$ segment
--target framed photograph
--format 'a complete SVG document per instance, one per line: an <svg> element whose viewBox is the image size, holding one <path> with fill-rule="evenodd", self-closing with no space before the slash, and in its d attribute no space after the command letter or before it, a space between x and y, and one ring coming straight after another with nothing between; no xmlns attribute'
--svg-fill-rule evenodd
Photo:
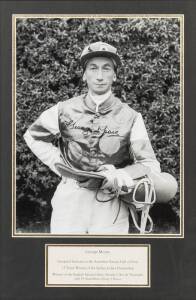
<svg viewBox="0 0 196 300"><path fill-rule="evenodd" d="M138 1L105 1L86 1L0 1L1 78L1 189L2 193L1 210L1 281L0 298L5 299L119 299L171 299L194 300L196 295L194 279L196 245L194 240L196 207L194 201L195 129L194 53L195 45L194 32L196 5L191 1Z"/></svg>
<svg viewBox="0 0 196 300"><path fill-rule="evenodd" d="M13 235L56 235L123 235L174 236L183 236L183 90L184 22L183 15L111 15L81 15L13 15L13 80L14 93L13 98L13 121L16 131L13 137L13 211ZM108 63L115 63L115 68L111 70L115 78L109 82L109 71L104 69L98 74L97 70L90 65L98 56L98 63L104 61L104 54ZM121 181L131 187L127 192L121 192ZM100 106L94 107L93 95L100 98ZM84 177L73 175L76 170L89 173ZM102 180L89 177L101 174L106 177ZM70 170L62 170L68 163ZM64 156L61 163L59 153ZM103 169L111 168L104 173Z"/></svg>

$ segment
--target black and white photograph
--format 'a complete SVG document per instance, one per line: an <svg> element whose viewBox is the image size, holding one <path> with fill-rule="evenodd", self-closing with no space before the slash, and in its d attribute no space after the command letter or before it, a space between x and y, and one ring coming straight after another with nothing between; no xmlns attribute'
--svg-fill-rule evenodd
<svg viewBox="0 0 196 300"><path fill-rule="evenodd" d="M15 127L13 134L13 230L13 236L47 236L51 235L76 236L98 236L179 237L183 235L183 77L183 15L77 15L31 16L15 15L13 19L13 53L14 93L13 116Z"/></svg>

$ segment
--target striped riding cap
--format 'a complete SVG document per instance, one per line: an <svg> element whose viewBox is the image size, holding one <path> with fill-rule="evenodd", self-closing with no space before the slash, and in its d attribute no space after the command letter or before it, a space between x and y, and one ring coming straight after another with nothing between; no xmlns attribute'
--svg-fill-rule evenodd
<svg viewBox="0 0 196 300"><path fill-rule="evenodd" d="M88 60L94 57L106 57L112 59L112 60L114 64L115 68L121 64L121 60L120 57L117 52L117 49L111 45L108 44L103 42L95 42L85 47L80 57L81 65L82 65L84 69Z"/></svg>

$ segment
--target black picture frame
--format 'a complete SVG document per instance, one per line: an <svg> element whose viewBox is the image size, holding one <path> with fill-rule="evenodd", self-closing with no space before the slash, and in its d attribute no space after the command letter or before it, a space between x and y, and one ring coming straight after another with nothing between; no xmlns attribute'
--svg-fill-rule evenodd
<svg viewBox="0 0 196 300"><path fill-rule="evenodd" d="M151 299L194 300L196 295L195 277L196 259L196 244L195 240L196 222L196 210L195 197L196 187L194 178L196 161L195 156L196 143L194 131L196 127L195 110L195 101L194 76L196 64L195 59L195 50L196 46L195 33L196 23L195 19L196 5L192 0L164 1L159 0L127 1L48 1L37 1L0 1L0 32L1 50L0 57L1 61L0 94L1 99L0 106L1 154L0 175L1 187L0 218L1 258L0 273L1 279L0 298L5 299L26 299L100 299ZM184 181L184 239L149 239L147 236L139 240L135 238L130 239L126 238L120 239L113 237L109 239L101 238L88 239L88 237L77 238L69 237L65 239L61 237L55 238L51 237L17 238L12 236L12 115L12 14L45 14L77 14L81 13L96 14L106 13L111 14L184 14L184 45L185 49L184 64ZM44 248L46 243L72 244L76 243L95 244L116 244L135 244L142 243L151 245L151 285L150 289L136 288L80 288L44 288L45 257Z"/></svg>

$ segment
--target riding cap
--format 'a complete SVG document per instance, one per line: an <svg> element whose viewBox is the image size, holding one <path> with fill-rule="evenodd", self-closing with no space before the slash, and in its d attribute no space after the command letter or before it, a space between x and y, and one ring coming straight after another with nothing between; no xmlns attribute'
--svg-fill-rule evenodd
<svg viewBox="0 0 196 300"><path fill-rule="evenodd" d="M94 57L105 57L109 58L113 61L115 69L119 66L121 65L121 61L120 57L117 52L117 49L111 45L104 42L100 42L100 41L91 44L85 47L81 54L80 59L81 65L85 68L88 61L90 59Z"/></svg>

